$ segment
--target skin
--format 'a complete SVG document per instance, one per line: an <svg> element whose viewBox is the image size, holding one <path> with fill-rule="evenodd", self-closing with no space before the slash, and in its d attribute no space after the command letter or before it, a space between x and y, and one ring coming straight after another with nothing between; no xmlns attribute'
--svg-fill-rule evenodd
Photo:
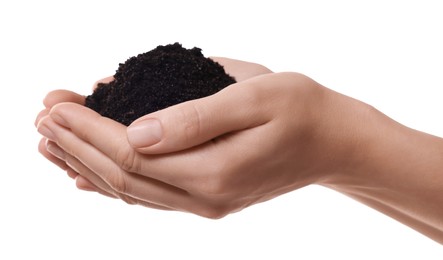
<svg viewBox="0 0 443 260"><path fill-rule="evenodd" d="M44 136L38 150L49 160L59 166L75 179L79 189L97 192L126 202L159 209L184 211L210 218L219 218L252 205L311 184L318 184L338 191L390 216L443 244L443 139L411 129L396 122L369 105L333 91L298 73L274 73L260 65L231 59L212 57L224 66L226 71L239 81L212 96L183 103L142 117L128 127L106 118L83 106L85 97L69 91L59 90L49 93L44 100L45 109L40 112L36 120L37 129ZM158 123L157 128L143 132L141 127L147 122ZM142 143L139 138L150 135L149 142Z"/></svg>

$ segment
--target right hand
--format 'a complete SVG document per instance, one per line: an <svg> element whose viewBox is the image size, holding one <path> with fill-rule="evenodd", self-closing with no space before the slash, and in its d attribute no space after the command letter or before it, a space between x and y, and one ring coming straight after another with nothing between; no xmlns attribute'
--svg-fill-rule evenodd
<svg viewBox="0 0 443 260"><path fill-rule="evenodd" d="M76 184L78 188L87 191L96 191L110 197L115 197L115 196L99 188L66 164L64 160L57 157L53 152L60 152L61 148L55 143L44 137L40 141L38 148L39 152L47 159L51 162L67 172L68 176L76 180ZM259 75L270 73L273 72L260 64L222 57L209 57L213 60L223 66L226 72L235 78L237 82L240 82ZM38 114L34 124L37 127L41 119L48 115L50 110L56 105L60 103L70 102L82 105L85 105L85 96L76 93L68 90L54 90L47 94L43 101L45 108ZM111 76L96 81L92 88L94 91L99 83L108 83L115 79Z"/></svg>

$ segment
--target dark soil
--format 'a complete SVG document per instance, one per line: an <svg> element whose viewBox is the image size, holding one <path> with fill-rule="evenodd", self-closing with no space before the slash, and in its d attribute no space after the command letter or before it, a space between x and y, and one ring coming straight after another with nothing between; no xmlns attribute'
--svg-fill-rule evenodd
<svg viewBox="0 0 443 260"><path fill-rule="evenodd" d="M125 63L120 64L112 82L106 84L100 83L91 96L86 97L86 106L98 112L103 116L111 118L125 125L129 125L138 118L155 111L163 109L176 104L214 94L230 84L235 83L235 79L227 74L221 65L203 56L200 48L185 49L178 43L160 46L150 51L128 59Z"/></svg>

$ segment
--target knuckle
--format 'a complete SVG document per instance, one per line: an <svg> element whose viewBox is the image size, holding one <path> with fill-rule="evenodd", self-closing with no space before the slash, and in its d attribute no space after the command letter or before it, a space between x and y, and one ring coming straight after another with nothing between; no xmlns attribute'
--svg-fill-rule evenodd
<svg viewBox="0 0 443 260"><path fill-rule="evenodd" d="M221 195L227 193L228 188L225 181L221 178L212 178L209 180L207 180L202 188L203 188L203 192L208 195Z"/></svg>
<svg viewBox="0 0 443 260"><path fill-rule="evenodd" d="M124 174L120 173L116 173L118 174L113 174L112 177L108 181L111 188L120 195L122 194L126 194L128 191L128 187L126 179Z"/></svg>
<svg viewBox="0 0 443 260"><path fill-rule="evenodd" d="M215 162L210 162L205 164L205 168L200 176L199 184L199 188L202 193L208 196L221 195L229 193L231 189L230 181L230 171L228 167L228 163L223 160L218 160Z"/></svg>
<svg viewBox="0 0 443 260"><path fill-rule="evenodd" d="M121 148L116 151L116 162L122 170L130 172L139 172L140 168L140 159L138 155L134 150L130 149L127 149Z"/></svg>
<svg viewBox="0 0 443 260"><path fill-rule="evenodd" d="M203 217L216 220L216 219L220 219L228 215L228 213L224 211L219 210L215 209L217 210L211 209L213 210L207 211L205 215L202 215Z"/></svg>
<svg viewBox="0 0 443 260"><path fill-rule="evenodd" d="M136 205L138 204L137 200L131 197L124 194L120 194L118 195L119 199L120 199L129 205Z"/></svg>
<svg viewBox="0 0 443 260"><path fill-rule="evenodd" d="M219 205L208 205L198 210L199 211L195 213L198 215L209 219L220 219L228 215L231 211L228 207Z"/></svg>
<svg viewBox="0 0 443 260"><path fill-rule="evenodd" d="M201 135L203 126L202 124L203 120L203 115L201 111L197 105L192 102L190 102L188 108L189 109L182 110L181 116L182 116L183 128L184 137L186 142L193 140Z"/></svg>

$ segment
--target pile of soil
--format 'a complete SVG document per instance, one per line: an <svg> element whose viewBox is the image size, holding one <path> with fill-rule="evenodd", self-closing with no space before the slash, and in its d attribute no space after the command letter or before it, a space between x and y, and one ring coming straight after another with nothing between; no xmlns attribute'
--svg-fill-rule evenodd
<svg viewBox="0 0 443 260"><path fill-rule="evenodd" d="M111 118L125 125L129 125L138 118L155 111L160 110L179 103L211 95L231 84L235 83L235 79L227 74L221 65L208 58L204 57L200 48L184 49L179 42L155 48L148 52L130 58L124 63L120 64L114 76L114 80L109 83L100 83L91 95L87 96L85 105L99 113L103 116Z"/></svg>

